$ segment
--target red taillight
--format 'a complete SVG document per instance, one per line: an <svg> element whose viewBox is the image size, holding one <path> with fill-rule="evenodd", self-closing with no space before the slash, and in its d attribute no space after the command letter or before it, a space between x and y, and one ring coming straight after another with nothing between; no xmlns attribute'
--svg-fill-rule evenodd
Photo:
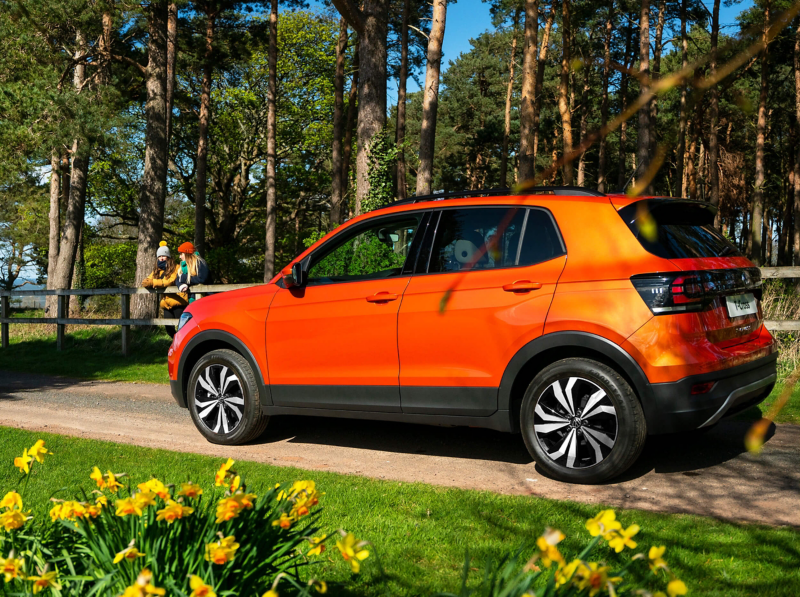
<svg viewBox="0 0 800 597"><path fill-rule="evenodd" d="M670 288L674 304L684 304L702 302L704 297L704 291L702 283L698 277L694 276L681 276L672 281Z"/></svg>
<svg viewBox="0 0 800 597"><path fill-rule="evenodd" d="M705 394L709 392L714 386L716 382L707 382L695 384L691 387L691 395L696 395Z"/></svg>

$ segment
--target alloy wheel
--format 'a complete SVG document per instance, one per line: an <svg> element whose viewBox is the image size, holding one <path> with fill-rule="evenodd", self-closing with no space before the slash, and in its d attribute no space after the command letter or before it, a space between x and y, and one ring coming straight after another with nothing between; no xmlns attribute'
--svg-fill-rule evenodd
<svg viewBox="0 0 800 597"><path fill-rule="evenodd" d="M194 391L194 399L198 417L202 423L210 432L227 434L235 430L241 422L243 415L242 410L245 404L242 386L240 380L229 367L217 364L210 365L198 376Z"/></svg>

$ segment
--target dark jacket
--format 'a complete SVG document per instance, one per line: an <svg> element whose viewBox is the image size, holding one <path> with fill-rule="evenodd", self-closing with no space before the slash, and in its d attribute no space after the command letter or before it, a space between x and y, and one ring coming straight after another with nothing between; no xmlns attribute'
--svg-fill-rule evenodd
<svg viewBox="0 0 800 597"><path fill-rule="evenodd" d="M179 287L185 284L191 287L191 286L204 284L207 280L209 276L209 270L204 260L198 260L198 268L197 275L191 276L188 272L184 272L182 267L176 281L175 285Z"/></svg>

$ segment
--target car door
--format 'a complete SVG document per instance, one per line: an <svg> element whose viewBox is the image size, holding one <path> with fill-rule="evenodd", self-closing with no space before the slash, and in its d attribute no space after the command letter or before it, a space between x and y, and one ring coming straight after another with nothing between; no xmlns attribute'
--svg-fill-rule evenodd
<svg viewBox="0 0 800 597"><path fill-rule="evenodd" d="M566 262L566 251L551 214L544 209L519 207L464 207L442 209L431 243L423 243L415 274L406 289L399 314L398 343L401 363L400 376L401 405L404 413L488 416L497 410L498 389L505 367L518 349L541 334L557 282Z"/></svg>
<svg viewBox="0 0 800 597"><path fill-rule="evenodd" d="M276 406L391 412L400 412L399 381L399 360L397 346L397 316L403 294L411 275L411 269L404 268L423 214L415 212L410 214L376 218L342 231L308 257L307 280L300 288L280 288L272 302L267 320L267 356L273 401Z"/></svg>

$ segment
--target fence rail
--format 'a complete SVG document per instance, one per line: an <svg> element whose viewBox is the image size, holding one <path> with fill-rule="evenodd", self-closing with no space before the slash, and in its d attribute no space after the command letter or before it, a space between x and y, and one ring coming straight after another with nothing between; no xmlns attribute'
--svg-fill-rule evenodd
<svg viewBox="0 0 800 597"><path fill-rule="evenodd" d="M151 326L155 325L176 326L178 322L174 319L130 319L130 295L152 295L157 296L169 293L179 293L175 286L157 290L144 288L86 289L64 290L22 290L0 291L0 333L3 348L9 347L9 324L55 324L57 328L57 350L62 350L67 325L118 325L122 327L122 354L128 356L130 326ZM121 318L67 318L67 296L98 296L101 295L120 295ZM10 318L10 298L27 296L57 296L57 318ZM763 279L800 278L800 267L789 266L785 267L762 267L761 272ZM201 285L192 287L192 294L212 294L257 286L260 284L228 284L226 285ZM765 320L764 324L771 331L800 331L800 321L790 320Z"/></svg>

